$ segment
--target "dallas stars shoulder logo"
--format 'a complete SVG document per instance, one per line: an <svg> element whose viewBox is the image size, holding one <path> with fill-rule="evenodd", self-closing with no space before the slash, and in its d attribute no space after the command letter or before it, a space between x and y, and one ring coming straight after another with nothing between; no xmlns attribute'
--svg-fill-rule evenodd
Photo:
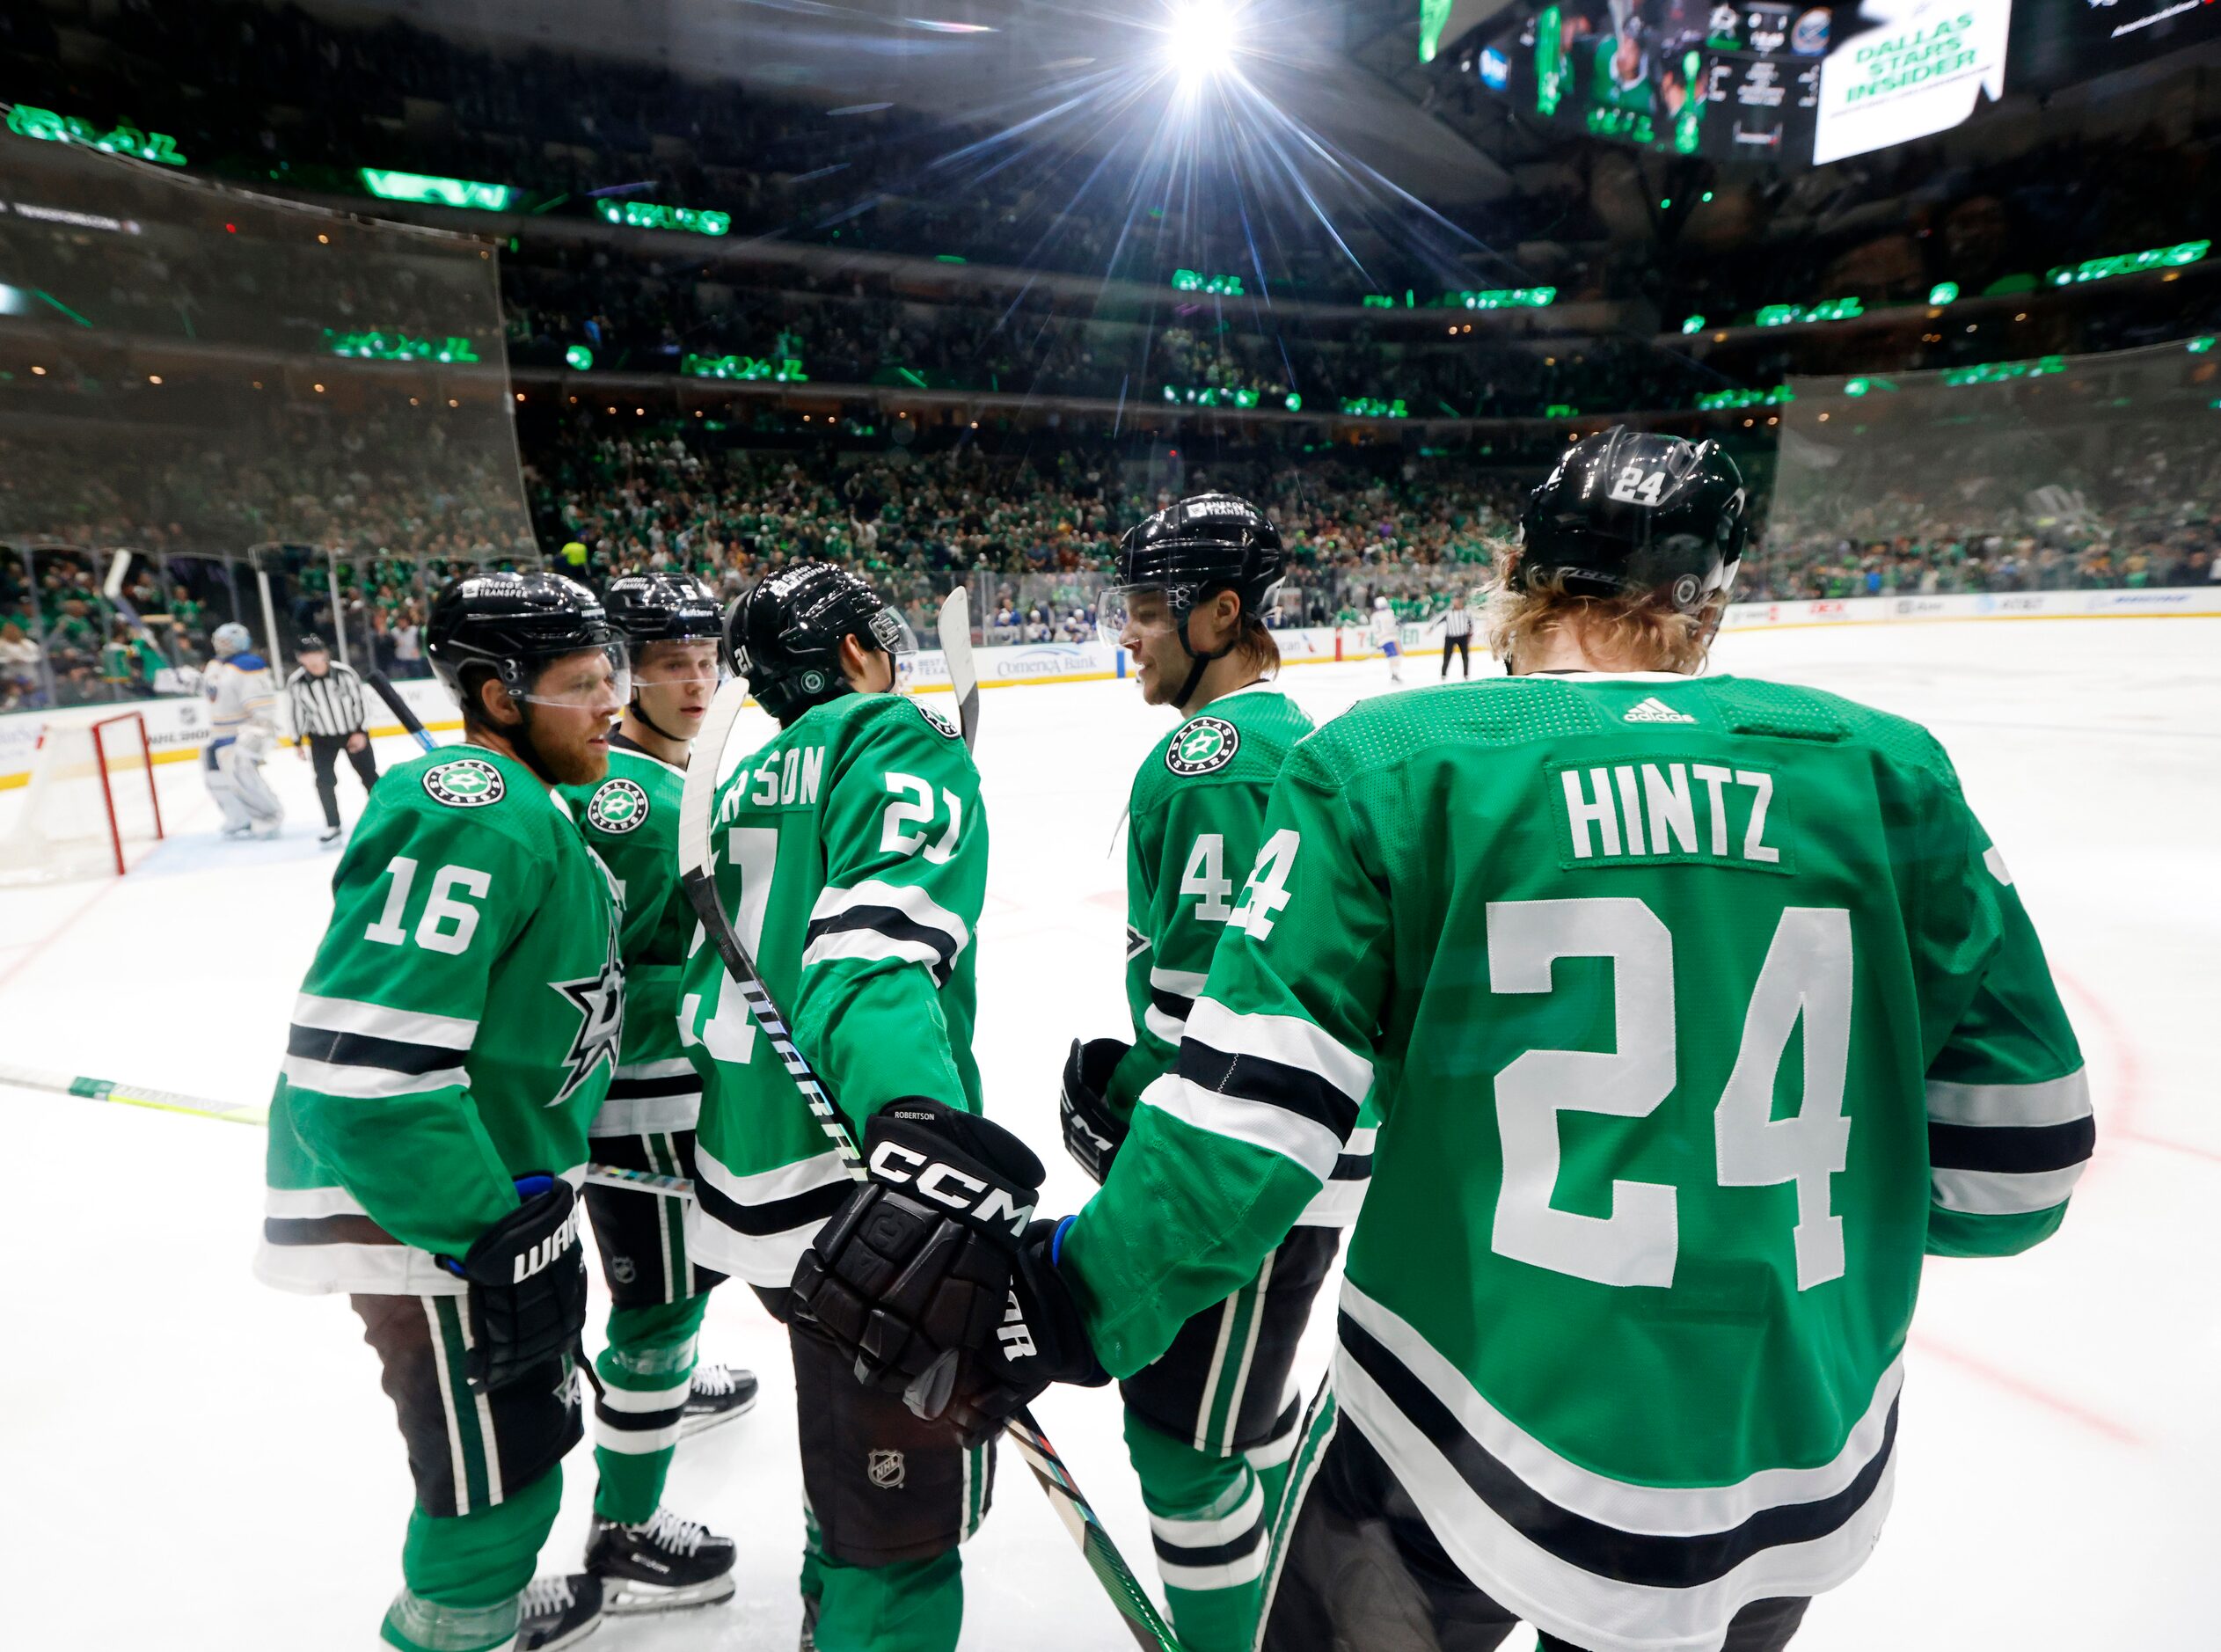
<svg viewBox="0 0 2221 1652"><path fill-rule="evenodd" d="M618 954L618 928L613 910L603 966L598 975L549 983L552 989L563 996L580 1012L580 1023L566 1056L569 1075L548 1106L558 1107L571 1098L605 1059L614 1073L621 1044L624 975Z"/></svg>
<svg viewBox="0 0 2221 1652"><path fill-rule="evenodd" d="M961 737L961 729L946 715L936 708L923 702L913 700L921 715L934 729L946 738L957 739Z"/></svg>
<svg viewBox="0 0 2221 1652"><path fill-rule="evenodd" d="M457 808L479 808L497 802L505 795L506 785L499 771L492 764L475 758L460 758L439 764L425 771L421 783L427 794L442 804Z"/></svg>
<svg viewBox="0 0 2221 1652"><path fill-rule="evenodd" d="M1180 730L1165 751L1165 764L1173 773L1185 777L1207 773L1221 769L1232 760L1239 747L1239 734L1231 724L1221 719L1205 716L1193 719Z"/></svg>
<svg viewBox="0 0 2221 1652"><path fill-rule="evenodd" d="M620 835L632 832L643 823L649 814L650 800L644 788L630 779L610 778L593 794L587 810L588 824L607 834Z"/></svg>

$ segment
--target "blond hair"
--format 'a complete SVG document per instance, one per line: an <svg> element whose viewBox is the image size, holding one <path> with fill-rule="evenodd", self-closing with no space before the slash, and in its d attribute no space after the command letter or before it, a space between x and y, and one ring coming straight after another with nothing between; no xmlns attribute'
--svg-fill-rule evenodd
<svg viewBox="0 0 2221 1652"><path fill-rule="evenodd" d="M1563 569L1539 575L1524 588L1516 588L1511 574L1516 554L1499 559L1499 578L1484 611L1490 651L1509 665L1516 658L1534 658L1547 638L1560 632L1572 636L1592 662L1610 669L1692 672L1703 666L1724 607L1724 595L1713 596L1695 615L1678 612L1662 591L1599 596L1566 590Z"/></svg>

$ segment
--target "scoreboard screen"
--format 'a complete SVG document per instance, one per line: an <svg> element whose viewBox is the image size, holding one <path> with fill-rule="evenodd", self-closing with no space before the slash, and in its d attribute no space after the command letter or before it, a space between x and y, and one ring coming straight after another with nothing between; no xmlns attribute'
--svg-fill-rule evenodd
<svg viewBox="0 0 2221 1652"><path fill-rule="evenodd" d="M1481 48L1503 91L1553 126L1673 152L1728 158L1801 159L1810 152L1822 62L1830 42L1830 9L1762 0L1706 4L1702 0L1559 0L1523 17L1509 40Z"/></svg>
<svg viewBox="0 0 2221 1652"><path fill-rule="evenodd" d="M2015 53L2013 79L2016 85L2057 86L2128 68L2168 52L2221 38L2221 0L2021 0L2015 9L2015 29L2020 38Z"/></svg>
<svg viewBox="0 0 2221 1652"><path fill-rule="evenodd" d="M1798 0L1516 0L1512 9L1468 28L1442 63L1443 70L1468 76L1552 129L1718 160L1757 159L1794 168L1824 164L1948 131L2013 89L2038 92L2109 73L2221 37L2221 0L1860 0L1841 4L1800 4Z"/></svg>

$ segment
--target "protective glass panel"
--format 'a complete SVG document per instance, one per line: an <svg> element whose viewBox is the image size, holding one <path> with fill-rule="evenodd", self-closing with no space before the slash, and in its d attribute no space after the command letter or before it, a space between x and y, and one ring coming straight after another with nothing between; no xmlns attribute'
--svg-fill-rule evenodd
<svg viewBox="0 0 2221 1652"><path fill-rule="evenodd" d="M2202 544L2220 473L2221 351L2208 336L2149 348L2080 356L2056 355L1914 374L1794 379L1787 384L1771 508L1763 534L1744 558L1736 595L1743 602L1881 596L1912 603L1940 594L2088 588L2109 591L2108 606L2134 605L2126 594L2167 582L2165 575Z"/></svg>
<svg viewBox="0 0 2221 1652"><path fill-rule="evenodd" d="M48 667L36 692L64 705L152 691L159 671L205 658L207 633L219 619L247 623L259 650L284 667L301 632L313 630L353 663L420 674L421 611L430 591L457 571L537 561L514 435L493 246L477 238L347 217L240 193L82 146L0 136L0 596L12 617L29 601Z"/></svg>

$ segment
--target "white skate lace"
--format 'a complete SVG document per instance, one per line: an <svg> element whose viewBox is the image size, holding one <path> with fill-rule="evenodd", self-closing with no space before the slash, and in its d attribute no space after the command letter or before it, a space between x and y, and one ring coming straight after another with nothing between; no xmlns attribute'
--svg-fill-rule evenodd
<svg viewBox="0 0 2221 1652"><path fill-rule="evenodd" d="M699 1523L676 1517L667 1509L659 1509L644 1529L639 1528L647 1541L668 1552L687 1555L694 1555L707 1535L707 1528Z"/></svg>
<svg viewBox="0 0 2221 1652"><path fill-rule="evenodd" d="M720 1397L734 1393L737 1388L737 1378L730 1367L720 1363L698 1366L693 1375L691 1385L694 1392L709 1397Z"/></svg>
<svg viewBox="0 0 2221 1652"><path fill-rule="evenodd" d="M521 1614L526 1619L552 1615L569 1609L575 1602L574 1588L571 1579L564 1575L534 1578L523 1590L520 1603Z"/></svg>

